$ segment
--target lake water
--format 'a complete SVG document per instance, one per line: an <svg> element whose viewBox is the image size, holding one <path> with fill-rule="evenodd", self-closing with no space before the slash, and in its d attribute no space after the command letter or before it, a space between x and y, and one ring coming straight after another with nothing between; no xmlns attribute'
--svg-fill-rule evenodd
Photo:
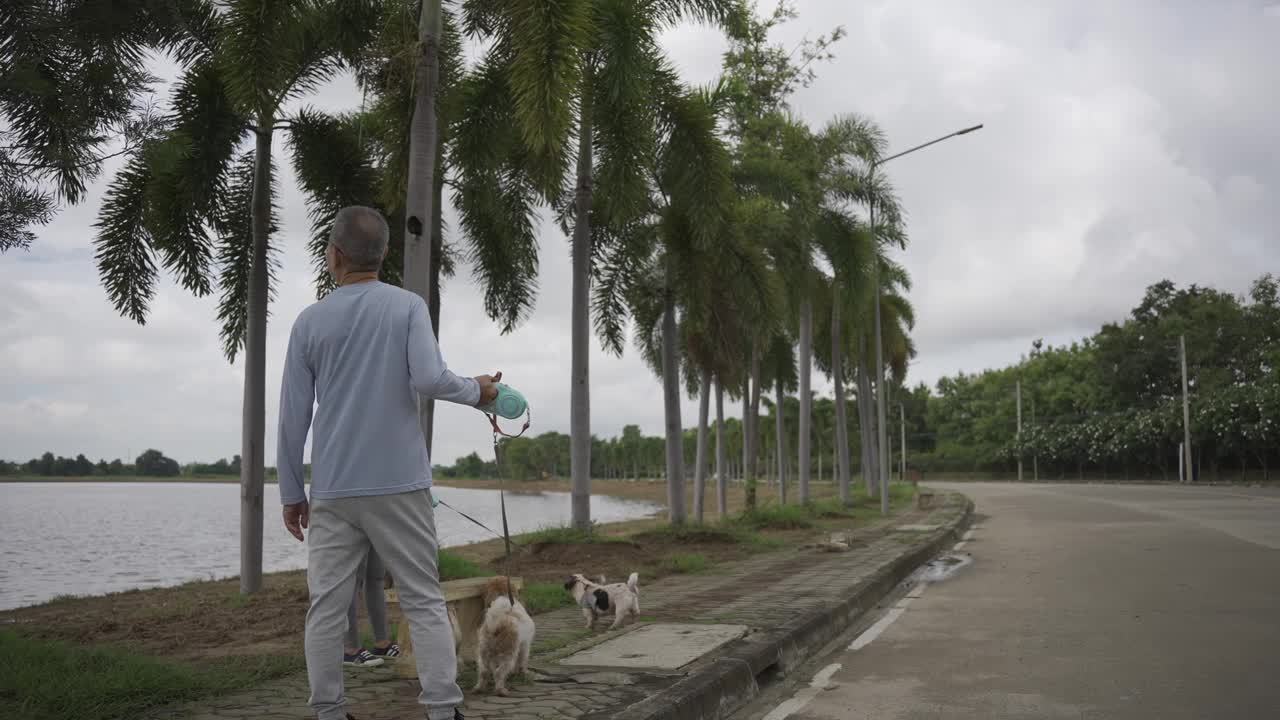
<svg viewBox="0 0 1280 720"><path fill-rule="evenodd" d="M0 483L0 610L43 602L60 594L87 595L179 584L187 581L231 577L239 574L239 485L210 483ZM267 572L305 568L307 549L282 527L277 485L265 486L264 567ZM570 508L569 493L507 493L508 517L513 533L568 523ZM502 528L497 491L437 487L437 497L498 531ZM437 531L443 546L459 545L494 537L442 505L436 509ZM660 510L655 504L600 496L591 498L593 520L608 522L644 517Z"/></svg>

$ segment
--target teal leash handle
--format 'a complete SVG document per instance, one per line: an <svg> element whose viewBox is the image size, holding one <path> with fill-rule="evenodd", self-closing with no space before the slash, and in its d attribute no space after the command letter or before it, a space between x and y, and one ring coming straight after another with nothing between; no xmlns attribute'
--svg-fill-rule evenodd
<svg viewBox="0 0 1280 720"><path fill-rule="evenodd" d="M490 415L497 415L507 419L515 419L526 413L529 405L523 395L506 384L496 383L497 394L494 400L478 408L483 412Z"/></svg>
<svg viewBox="0 0 1280 720"><path fill-rule="evenodd" d="M493 401L477 408L489 418L496 439L499 436L515 439L522 436L529 428L531 424L531 412L528 402L521 393L502 383L496 383L497 395ZM499 426L497 420L499 416L508 419L518 419L523 414L526 420L521 430L515 436L502 430Z"/></svg>

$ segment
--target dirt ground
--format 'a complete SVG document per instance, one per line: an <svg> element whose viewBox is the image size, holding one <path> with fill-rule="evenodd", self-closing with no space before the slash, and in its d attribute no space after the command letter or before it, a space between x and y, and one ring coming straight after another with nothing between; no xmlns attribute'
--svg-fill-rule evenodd
<svg viewBox="0 0 1280 720"><path fill-rule="evenodd" d="M105 596L63 599L32 607L0 612L0 623L15 622L41 636L77 643L105 642L148 654L188 659L246 655L301 656L303 623L308 601L304 570L266 574L262 592L247 597L239 595L239 579L197 582L175 587L124 592ZM663 561L675 554L703 556L709 567L763 550L759 545L727 542L722 538L679 539L656 530L666 522L662 517L600 526L599 533L630 537L624 541L590 544L532 543L517 554L510 572L530 582L561 582L571 573L605 574L610 580L624 580L631 571L641 572L641 583L672 572ZM665 503L666 487L660 482L592 482L592 493ZM449 551L496 572L504 572L501 540L453 548ZM788 546L823 532L815 529L766 532L766 536ZM567 491L565 481L515 483L521 491ZM740 510L744 502L740 485L729 492L731 513ZM439 484L476 488L497 488L494 481L464 481ZM767 506L776 496L776 488L760 487L760 501ZM707 488L708 519L715 517L714 489ZM832 495L831 485L817 485L814 489L818 498Z"/></svg>

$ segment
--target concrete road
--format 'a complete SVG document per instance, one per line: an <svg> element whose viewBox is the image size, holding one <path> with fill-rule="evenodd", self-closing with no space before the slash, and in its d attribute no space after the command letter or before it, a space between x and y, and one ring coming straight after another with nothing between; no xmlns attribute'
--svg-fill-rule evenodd
<svg viewBox="0 0 1280 720"><path fill-rule="evenodd" d="M1262 489L1156 486L966 484L953 486L976 502L976 526L957 554L969 553L974 561L943 581L927 583L889 601L893 608L865 620L834 652L793 675L793 683L768 693L738 717L774 720L1006 718L1280 719L1280 492Z"/></svg>

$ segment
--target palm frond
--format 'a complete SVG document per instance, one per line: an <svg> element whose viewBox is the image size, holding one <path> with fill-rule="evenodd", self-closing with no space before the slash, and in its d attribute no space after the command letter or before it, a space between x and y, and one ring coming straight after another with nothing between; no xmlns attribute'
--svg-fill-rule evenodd
<svg viewBox="0 0 1280 720"><path fill-rule="evenodd" d="M306 66L296 61L300 48L296 39L305 32L301 21L306 0L228 0L221 18L222 29L217 62L226 84L227 93L240 111L259 120L269 120L280 100L280 93L290 85L287 78Z"/></svg>
<svg viewBox="0 0 1280 720"><path fill-rule="evenodd" d="M220 294L217 312L224 355L231 363L243 347L247 330L249 284L252 270L253 240L252 204L255 163L255 152L247 152L238 158L230 171L226 190L221 196L214 212L214 227L218 237L217 259L220 270L218 281ZM275 277L279 268L278 251L268 239L268 306L276 294ZM272 171L272 201L269 239L278 230L274 167Z"/></svg>
<svg viewBox="0 0 1280 720"><path fill-rule="evenodd" d="M532 215L541 194L528 168L529 158L518 138L511 131L512 114L505 92L501 63L491 57L464 83L465 110L456 127L450 157L456 176L453 200L461 216L461 228L469 243L469 254L477 278L485 288L485 312L509 332L530 313L537 293L538 243Z"/></svg>
<svg viewBox="0 0 1280 720"><path fill-rule="evenodd" d="M292 118L290 138L293 165L300 184L307 197L311 227L311 237L308 243L315 275L317 297L321 297L333 288L332 279L327 271L325 252L333 222L338 210L351 205L367 205L386 211L379 205L380 178L366 137L362 137L359 116L334 117L305 107ZM392 225L393 234L402 235L404 225Z"/></svg>
<svg viewBox="0 0 1280 720"><path fill-rule="evenodd" d="M661 266L663 260L655 254L642 266L636 270L628 291L627 303L631 309L634 340L642 360L658 377L662 378L662 344L661 327L667 289Z"/></svg>
<svg viewBox="0 0 1280 720"><path fill-rule="evenodd" d="M505 41L510 47L508 78L514 117L525 146L539 167L563 167L559 160L565 156L577 109L576 102L583 77L582 54L590 41L592 3L587 0L564 0L552 3L535 0L507 0L503 11L513 20L505 26ZM540 178L540 190L547 196L559 185L559 177Z"/></svg>
<svg viewBox="0 0 1280 720"><path fill-rule="evenodd" d="M145 195L152 178L146 159L139 153L133 156L117 174L108 189L94 226L97 231L94 241L96 266L111 303L116 311L140 324L145 324L150 302L154 296L157 278L152 241L145 219Z"/></svg>
<svg viewBox="0 0 1280 720"><path fill-rule="evenodd" d="M589 78L593 148L599 158L593 170L593 210L607 222L625 222L642 211L649 194L645 172L652 166L656 144L653 94L664 70L651 21L640 4L630 2L602 2L595 5L593 16L599 60Z"/></svg>
<svg viewBox="0 0 1280 720"><path fill-rule="evenodd" d="M647 0L641 4L646 15L652 17L658 24L669 27L685 21L704 23L726 24L745 11L739 0Z"/></svg>
<svg viewBox="0 0 1280 720"><path fill-rule="evenodd" d="M209 61L217 50L221 28L219 13L214 3L208 0L174 0L161 3L149 3L152 17L156 22L157 45L182 66L187 67Z"/></svg>
<svg viewBox="0 0 1280 720"><path fill-rule="evenodd" d="M604 222L592 226L594 238L593 247L599 256L593 260L592 306L595 329L605 351L621 356L624 348L626 328L630 314L628 302L632 295L632 287L643 269L649 266L658 244L655 229L650 225L634 221L615 232Z"/></svg>
<svg viewBox="0 0 1280 720"><path fill-rule="evenodd" d="M662 128L665 137L658 168L659 186L673 208L687 218L688 227L695 242L706 244L723 234L733 192L729 152L717 132L717 118L706 97L694 91L682 89L665 93L660 101Z"/></svg>
<svg viewBox="0 0 1280 720"><path fill-rule="evenodd" d="M878 124L868 118L852 113L838 115L826 124L819 137L824 153L830 157L845 158L842 162L847 162L850 155L867 165L877 160L887 151L888 143L887 136Z"/></svg>
<svg viewBox="0 0 1280 720"><path fill-rule="evenodd" d="M165 267L175 273L183 287L202 297L211 291L209 275L212 259L212 247L206 225L225 183L225 176L237 146L245 134L244 120L232 107L219 74L213 66L207 65L188 72L175 89L169 132L149 149L147 156L153 176L146 195L146 219Z"/></svg>
<svg viewBox="0 0 1280 720"><path fill-rule="evenodd" d="M27 249L35 240L35 234L29 228L34 225L44 225L52 220L55 208L55 201L52 194L27 182L17 170L9 165L9 154L0 146L0 253L15 249ZM0 143L5 136L0 132Z"/></svg>
<svg viewBox="0 0 1280 720"><path fill-rule="evenodd" d="M6 3L0 18L0 114L5 117L4 139L15 167L32 179L52 181L58 197L74 204L83 198L87 183L97 177L109 143L124 132L138 109L138 101L156 81L145 69L147 43L152 39L153 24L139 3Z"/></svg>
<svg viewBox="0 0 1280 720"><path fill-rule="evenodd" d="M463 0L461 7L460 25L463 33L467 36L474 39L493 36L505 22L504 14L505 0Z"/></svg>
<svg viewBox="0 0 1280 720"><path fill-rule="evenodd" d="M363 61L363 54L377 34L379 16L378 3L367 0L328 0L324 2L304 4L280 41L288 47L281 74L277 78L278 86L275 90L273 113L281 103L313 92L330 79L344 66L358 68Z"/></svg>

